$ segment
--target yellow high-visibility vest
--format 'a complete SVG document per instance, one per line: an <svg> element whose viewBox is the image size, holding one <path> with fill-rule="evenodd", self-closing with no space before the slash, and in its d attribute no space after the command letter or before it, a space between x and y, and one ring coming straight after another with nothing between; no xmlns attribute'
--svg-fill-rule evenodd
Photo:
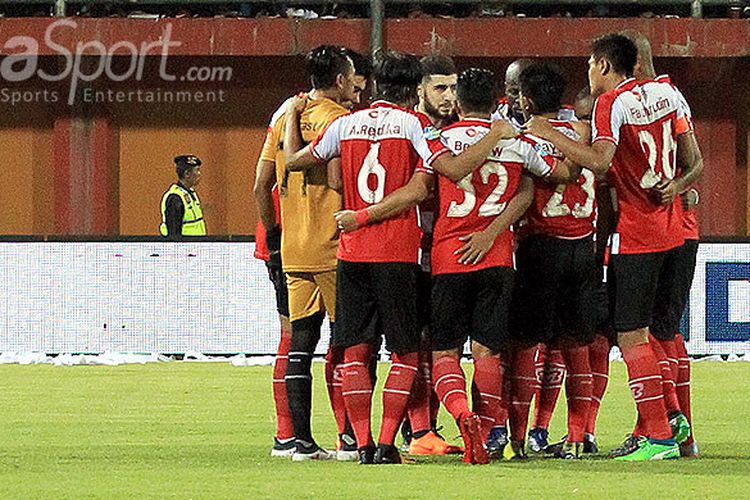
<svg viewBox="0 0 750 500"><path fill-rule="evenodd" d="M200 202L196 192L191 189L189 190L177 184L172 184L162 197L161 206L162 222L160 226L160 233L164 236L168 235L166 220L166 206L168 197L173 194L177 195L183 200L184 211L181 235L186 236L205 236L207 233Z"/></svg>

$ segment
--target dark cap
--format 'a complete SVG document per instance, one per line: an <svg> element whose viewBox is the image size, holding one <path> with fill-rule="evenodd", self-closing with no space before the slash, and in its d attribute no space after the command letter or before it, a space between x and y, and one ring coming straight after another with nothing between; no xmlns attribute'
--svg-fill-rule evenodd
<svg viewBox="0 0 750 500"><path fill-rule="evenodd" d="M199 166L202 164L201 160L197 156L193 155L182 155L174 158L175 165L179 167L181 166L184 168L191 168Z"/></svg>
<svg viewBox="0 0 750 500"><path fill-rule="evenodd" d="M176 166L176 171L178 176L181 177L189 170L195 167L201 166L202 162L197 156L193 155L182 155L174 158L174 162Z"/></svg>

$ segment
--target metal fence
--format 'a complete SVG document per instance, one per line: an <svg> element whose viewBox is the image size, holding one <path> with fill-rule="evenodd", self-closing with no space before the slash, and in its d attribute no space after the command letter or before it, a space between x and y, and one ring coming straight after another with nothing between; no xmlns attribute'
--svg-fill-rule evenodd
<svg viewBox="0 0 750 500"><path fill-rule="evenodd" d="M614 7L618 6L657 7L689 7L692 17L702 17L704 7L726 7L730 12L734 10L739 12L749 4L744 0L568 0L394 0L291 0L287 1L273 0L0 0L0 5L26 6L31 5L54 7L54 14L61 17L73 14L76 7L89 6L126 6L130 8L136 8L140 6L168 6L187 7L203 5L208 6L318 6L341 5L370 5L373 14L383 10L385 5L402 5L406 4L423 6L432 5L479 5L489 7L501 7L510 8L522 6L567 6L592 7L603 6Z"/></svg>

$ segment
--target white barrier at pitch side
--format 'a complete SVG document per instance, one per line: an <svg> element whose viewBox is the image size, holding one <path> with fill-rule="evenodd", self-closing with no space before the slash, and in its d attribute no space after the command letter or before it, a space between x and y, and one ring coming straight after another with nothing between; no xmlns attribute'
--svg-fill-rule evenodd
<svg viewBox="0 0 750 500"><path fill-rule="evenodd" d="M0 352L90 353L113 352L150 353L180 353L184 352L270 354L275 352L279 331L273 292L263 263L253 258L254 244L213 242L196 243L132 242L35 242L31 243L0 243ZM750 354L750 243L707 243L700 246L694 284L683 324L691 354ZM323 353L327 347L329 333L326 326L317 352Z"/></svg>

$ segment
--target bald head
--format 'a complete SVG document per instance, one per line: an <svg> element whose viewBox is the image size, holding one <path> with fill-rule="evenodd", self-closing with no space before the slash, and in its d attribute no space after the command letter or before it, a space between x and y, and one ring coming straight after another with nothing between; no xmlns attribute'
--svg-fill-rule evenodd
<svg viewBox="0 0 750 500"><path fill-rule="evenodd" d="M505 83L506 87L510 84L518 85L520 73L534 62L530 59L516 59L507 67L505 75Z"/></svg>
<svg viewBox="0 0 750 500"><path fill-rule="evenodd" d="M534 62L530 59L517 59L507 67L505 75L505 95L508 103L510 114L515 118L517 122L521 123L525 120L524 115L519 102L520 84L519 78L522 71Z"/></svg>
<svg viewBox="0 0 750 500"><path fill-rule="evenodd" d="M655 77L656 73L654 68L652 50L649 39L638 31L629 29L621 32L620 34L631 40L635 45L637 49L637 61L634 70L634 75L638 80L651 79Z"/></svg>

